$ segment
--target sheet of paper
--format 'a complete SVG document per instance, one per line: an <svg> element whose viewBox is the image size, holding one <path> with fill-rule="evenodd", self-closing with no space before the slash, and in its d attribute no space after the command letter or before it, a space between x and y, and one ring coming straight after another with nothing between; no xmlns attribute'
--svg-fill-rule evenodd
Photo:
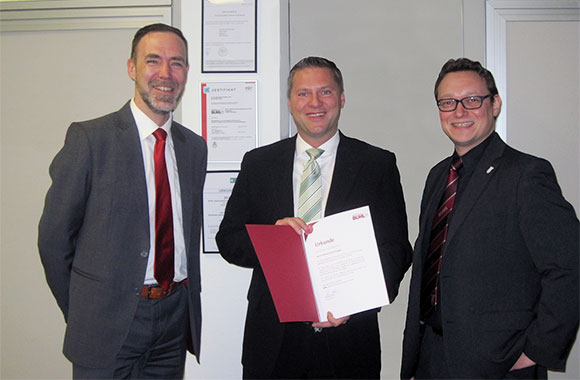
<svg viewBox="0 0 580 380"><path fill-rule="evenodd" d="M360 208L329 216L313 224L314 231L305 238L305 249L321 320L325 322L327 311L331 311L336 318L390 304L375 237L369 206Z"/></svg>
<svg viewBox="0 0 580 380"><path fill-rule="evenodd" d="M208 171L206 174L206 179L203 192L203 250L204 253L218 253L219 251L215 240L215 236L219 229L220 224L223 218L226 206L236 181L237 176L239 172L235 171Z"/></svg>
<svg viewBox="0 0 580 380"><path fill-rule="evenodd" d="M202 72L256 72L256 0L203 0L202 58Z"/></svg>
<svg viewBox="0 0 580 380"><path fill-rule="evenodd" d="M208 148L208 163L239 163L246 152L256 147L257 141L257 81L241 81L237 82L201 82L202 130L202 136L206 139Z"/></svg>

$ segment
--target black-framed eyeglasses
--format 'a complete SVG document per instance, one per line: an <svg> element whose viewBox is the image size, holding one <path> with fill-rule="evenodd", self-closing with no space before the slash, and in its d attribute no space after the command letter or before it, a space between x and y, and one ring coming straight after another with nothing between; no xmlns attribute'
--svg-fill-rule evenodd
<svg viewBox="0 0 580 380"><path fill-rule="evenodd" d="M451 112L456 110L458 103L461 103L464 109L469 110L478 109L482 107L483 101L487 98L492 97L492 93L484 96L470 96L460 99L447 98L445 99L440 99L437 101L437 105L440 111L445 112Z"/></svg>

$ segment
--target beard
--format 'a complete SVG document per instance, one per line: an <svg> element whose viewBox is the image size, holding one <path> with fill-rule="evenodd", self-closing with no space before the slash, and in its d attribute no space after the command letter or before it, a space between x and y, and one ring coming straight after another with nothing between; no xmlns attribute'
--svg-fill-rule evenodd
<svg viewBox="0 0 580 380"><path fill-rule="evenodd" d="M154 113L159 114L167 114L171 112L176 108L184 93L184 88L177 95L169 94L163 94L155 95L150 92L149 89L139 88L140 95L144 102ZM168 85L174 88L179 87L174 83L169 83ZM149 83L150 87L158 83Z"/></svg>

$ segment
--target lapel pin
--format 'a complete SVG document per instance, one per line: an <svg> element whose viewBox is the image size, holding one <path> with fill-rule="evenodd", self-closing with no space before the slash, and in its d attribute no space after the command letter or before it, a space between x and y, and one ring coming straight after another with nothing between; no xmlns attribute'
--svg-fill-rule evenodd
<svg viewBox="0 0 580 380"><path fill-rule="evenodd" d="M486 174L488 174L495 169L493 168L495 167L491 166L487 169Z"/></svg>

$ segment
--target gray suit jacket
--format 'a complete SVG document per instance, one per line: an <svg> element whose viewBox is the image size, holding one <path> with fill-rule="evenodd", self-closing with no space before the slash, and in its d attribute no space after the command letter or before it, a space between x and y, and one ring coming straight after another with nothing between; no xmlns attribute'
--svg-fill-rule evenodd
<svg viewBox="0 0 580 380"><path fill-rule="evenodd" d="M110 364L126 338L137 307L140 290L143 284L150 246L147 192L145 174L137 127L128 102L121 110L94 120L71 124L63 147L50 166L52 184L47 194L44 209L39 226L38 246L47 281L67 322L63 353L74 363L89 367L102 367ZM206 170L207 148L203 139L174 121L171 127L180 182L184 232L188 271L190 342L189 351L199 356L201 323L200 296L199 243L201 224L201 199Z"/></svg>
<svg viewBox="0 0 580 380"><path fill-rule="evenodd" d="M452 376L458 378L503 378L523 351L542 367L563 370L578 328L579 308L579 260L579 224L573 208L563 197L551 165L545 160L519 152L508 146L495 134L483 154L463 192L450 224L440 276L441 308L445 352ZM432 221L442 194L450 163L450 156L434 167L427 178L421 204L420 231L415 246L409 301L404 338L401 378L409 378L415 374L421 345L420 308L421 279Z"/></svg>

